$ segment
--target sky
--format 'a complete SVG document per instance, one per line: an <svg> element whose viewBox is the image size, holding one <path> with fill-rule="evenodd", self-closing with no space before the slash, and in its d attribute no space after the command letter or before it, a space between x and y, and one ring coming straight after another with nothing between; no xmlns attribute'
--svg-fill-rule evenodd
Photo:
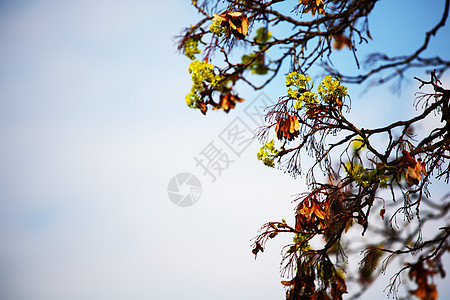
<svg viewBox="0 0 450 300"><path fill-rule="evenodd" d="M237 124L249 130L256 129L259 118L250 113L284 94L284 78L278 77L262 94L243 87L239 94L247 100L228 114L212 111L205 116L187 107L184 100L191 84L187 71L189 60L177 52L174 39L181 29L195 22L198 16L188 1L89 0L0 1L0 245L0 300L159 299L284 299L279 273L280 251L287 239L274 240L256 260L251 252L251 239L262 224L270 220L292 220L293 195L307 190L303 177L294 179L281 171L263 166L255 157L260 147L257 141L245 138L234 141L232 133ZM394 4L383 1L376 7L371 25L373 44L362 48L361 55L375 46L391 54L399 54L408 45L417 46L423 39L423 32L432 27L443 6L443 1L424 2L398 1ZM391 93L385 85L365 92L357 86L349 86L356 123L367 128L410 115L414 110L408 106L419 86L412 79L408 79L402 95ZM186 207L175 206L168 193L169 183L180 173L194 174L201 182L201 194L194 205ZM219 150L227 167L214 179L197 163L212 146ZM449 25L430 44L430 55L443 54L448 47ZM377 299L388 281L389 273L368 292L366 299ZM402 19L398 35L389 36L389 18ZM349 53L337 53L337 62L350 69L352 65ZM441 298L450 298L450 289L442 285ZM436 184L437 192L449 187ZM448 75L441 82L450 83ZM423 125L432 128L435 123Z"/></svg>

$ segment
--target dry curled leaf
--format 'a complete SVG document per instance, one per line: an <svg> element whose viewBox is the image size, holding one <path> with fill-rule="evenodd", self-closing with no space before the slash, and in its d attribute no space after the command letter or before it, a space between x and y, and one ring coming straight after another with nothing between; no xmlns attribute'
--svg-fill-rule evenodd
<svg viewBox="0 0 450 300"><path fill-rule="evenodd" d="M228 113L231 109L234 109L237 102L242 102L245 100L241 98L240 99L237 95L229 94L223 94L220 96L220 100L218 104L212 108L214 109L212 110L222 109L226 112Z"/></svg>
<svg viewBox="0 0 450 300"><path fill-rule="evenodd" d="M426 167L425 165L420 158L416 161L411 155L408 151L404 150L402 151L403 157L403 163L406 169L405 180L406 178L407 183L409 186L416 185L420 182L422 173L425 177L427 174Z"/></svg>
<svg viewBox="0 0 450 300"><path fill-rule="evenodd" d="M406 168L408 165L409 167L414 168L416 164L416 161L411 155L408 151L404 150L402 150L403 158L403 162Z"/></svg>
<svg viewBox="0 0 450 300"><path fill-rule="evenodd" d="M333 48L340 50L346 46L350 49L352 48L352 43L350 39L344 35L342 34L338 34L333 36L334 41L333 44Z"/></svg>
<svg viewBox="0 0 450 300"><path fill-rule="evenodd" d="M205 114L206 116L207 108L206 103L203 101L198 101L197 103L198 107L204 116Z"/></svg>
<svg viewBox="0 0 450 300"><path fill-rule="evenodd" d="M326 213L323 208L321 203L313 200L311 201L308 200L303 202L298 210L296 221L296 229L303 229L318 225L323 226L326 215Z"/></svg>
<svg viewBox="0 0 450 300"><path fill-rule="evenodd" d="M256 241L255 246L252 250L252 252L255 256L255 260L257 256L257 254L260 252L258 251L264 252L264 250L260 243L258 241L257 243Z"/></svg>
<svg viewBox="0 0 450 300"><path fill-rule="evenodd" d="M417 160L419 163L420 161L421 167L421 173L425 176L427 176L427 173L425 163L422 163L422 161L419 157Z"/></svg>
<svg viewBox="0 0 450 300"><path fill-rule="evenodd" d="M315 16L316 10L318 14L320 14L325 15L324 8L324 4L323 0L299 0L299 4L301 4L305 5L305 7L303 11L304 13L308 13L310 10L313 16Z"/></svg>
<svg viewBox="0 0 450 300"><path fill-rule="evenodd" d="M292 140L299 135L300 124L298 119L297 116L290 116L288 115L287 117L278 119L275 129L277 136L277 137L280 141L283 137L289 140Z"/></svg>
<svg viewBox="0 0 450 300"><path fill-rule="evenodd" d="M291 281L281 281L281 284L285 286L292 286L293 284L293 280L289 280Z"/></svg>
<svg viewBox="0 0 450 300"><path fill-rule="evenodd" d="M436 270L431 269L427 269L422 262L412 266L408 274L410 279L412 280L414 279L417 286L417 290L410 290L409 293L415 296L420 299L425 300L436 300L438 297L438 293L437 288L435 284L430 284L428 281L429 277L432 277L438 273Z"/></svg>
<svg viewBox="0 0 450 300"><path fill-rule="evenodd" d="M295 116L290 116L290 128L289 132L292 133L294 133L298 131L300 127L300 124L298 118Z"/></svg>
<svg viewBox="0 0 450 300"><path fill-rule="evenodd" d="M247 35L249 23L246 15L241 12L234 12L227 10L219 14L213 14L213 21L217 20L222 21L222 26L227 29L227 37L229 37L230 33L237 37L237 38L242 39Z"/></svg>
<svg viewBox="0 0 450 300"><path fill-rule="evenodd" d="M412 169L409 165L407 168L406 176L406 180L409 186L411 186L420 182L421 178L421 173L425 175L426 175L426 171L424 166L423 166L419 160L418 160L415 165Z"/></svg>

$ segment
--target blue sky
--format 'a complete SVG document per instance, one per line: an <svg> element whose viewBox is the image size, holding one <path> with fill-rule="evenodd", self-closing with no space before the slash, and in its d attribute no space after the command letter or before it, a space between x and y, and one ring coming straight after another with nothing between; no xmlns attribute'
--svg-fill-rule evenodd
<svg viewBox="0 0 450 300"><path fill-rule="evenodd" d="M79 1L0 1L0 227L0 298L6 300L105 299L282 299L284 295L278 271L280 248L286 240L274 241L255 262L250 250L250 240L265 221L292 217L291 196L306 190L303 177L295 180L279 171L264 167L255 157L259 147L255 141L238 157L229 154L234 163L213 183L193 161L211 141L226 149L218 135L237 117L250 126L256 127L242 109L227 114L212 111L205 117L185 105L184 97L190 88L187 58L177 53L173 38L183 27L195 22L197 16L189 1ZM423 39L423 31L434 25L443 5L442 1L423 2L398 1L394 4L381 3L375 12L371 30L375 45L390 53L398 53L408 45L418 45ZM401 96L387 92L385 87L373 89L362 95L359 87L349 87L356 123L369 127L384 123L397 117L407 117L413 110L399 108L411 100L419 85L411 80ZM203 191L200 201L190 208L178 208L168 199L167 186L171 178L182 171L196 174L202 182ZM265 90L266 97L275 101L284 91L284 80L281 76ZM449 44L444 37L450 35L448 25L429 50L431 54L444 53ZM404 20L401 34L392 38L385 35L392 17ZM239 94L248 100L237 106L242 108L261 94L245 87ZM351 66L348 53L338 53L339 63ZM372 289L373 300L385 286L385 280ZM364 117L368 111L374 118Z"/></svg>

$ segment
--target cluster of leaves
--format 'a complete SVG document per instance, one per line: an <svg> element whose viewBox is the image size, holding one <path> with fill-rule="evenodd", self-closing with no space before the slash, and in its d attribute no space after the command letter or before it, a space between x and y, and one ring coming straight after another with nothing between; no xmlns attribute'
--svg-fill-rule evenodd
<svg viewBox="0 0 450 300"><path fill-rule="evenodd" d="M342 49L346 47L351 50L357 64L360 65L355 53L356 43L366 43L372 38L369 31L367 17L375 6L376 0L351 1L321 0L300 0L294 10L285 15L273 7L280 1L257 1L253 0L243 1L226 0L223 4L204 1L201 5L195 1L191 2L202 16L198 23L187 28L179 38L178 47L191 59L197 59L211 62L219 54L223 55L224 67L215 66L215 71L228 81L229 89L219 91L219 97L224 94L238 95L232 90L237 81L242 81L256 89L263 88L277 75L283 63L290 58L292 69L306 73L311 66L325 56L329 57L334 49ZM371 56L371 63L381 62L385 64L368 73L354 76L342 75L330 65L324 62L323 66L329 74L337 75L349 82L362 82L369 78L390 68L399 67L391 75L383 76L382 82L402 75L405 70L411 67L425 67L432 63L441 73L450 66L450 63L441 59L419 57L428 44L428 40L413 56L391 58L385 55L375 54ZM246 45L246 52L239 61L233 62L228 55L236 45ZM285 24L292 26L292 31L285 35L281 35L274 39L270 29ZM245 75L245 70L257 75L268 75L267 79L259 86L251 82ZM207 105L214 105L213 95L215 88L204 92L206 96L201 100ZM317 18L310 21L301 21L289 14L301 12ZM427 35L432 35L445 24L445 12L443 18ZM270 50L274 59L268 59L267 54ZM247 38L254 30L253 38ZM193 108L201 108L194 104Z"/></svg>
<svg viewBox="0 0 450 300"><path fill-rule="evenodd" d="M438 293L436 285L429 283L429 278L431 278L439 272L435 267L431 261L428 261L429 269L425 266L424 262L420 262L412 266L411 267L408 275L411 280L415 279L414 280L417 285L417 290L411 290L410 293L420 299L425 299L434 300L438 299ZM439 271L443 272L442 267Z"/></svg>
<svg viewBox="0 0 450 300"><path fill-rule="evenodd" d="M348 120L342 110L346 105L347 92L337 79L327 76L318 87L318 92L312 92L311 78L295 73L288 74L286 81L288 95L281 98L267 115L268 124L261 129L260 137L266 139L270 134L271 128L275 126L275 135L280 142L284 142L282 151L277 152L277 160L281 167L294 174L300 174L300 153L304 150L315 159L316 163L308 170L310 190L295 200L299 202L295 210L295 226L282 225L296 237L303 236L303 240L296 239L283 256L284 275L292 277L288 286L287 299L342 299L342 294L346 292L346 276L338 275L346 273L345 264L333 263L328 255L335 252L345 259L343 237L354 224L360 224L363 235L369 228L369 214L377 206L376 199L382 204L379 214L382 221L388 213L392 223L398 213L403 213L408 221L413 219L412 208L415 208L419 230L415 236L417 240L412 247L406 241L413 239L414 235L407 238L402 237L402 230L393 231L393 226L381 231L384 241L368 248L357 281L364 286L370 284L375 276L373 271L379 263L384 253L390 253L387 259L420 250L428 251L428 258L422 257L414 264L407 265L413 270L413 266L421 265L431 258L446 252L450 248L446 238L450 235L450 227L443 227L437 238L423 242L420 228L425 220L419 216L421 200L430 201L427 186L430 181L430 173L436 173L437 179L445 176L448 182L450 170L449 158L450 146L450 120L449 115L443 116L444 125L414 147L408 129L416 122L434 112L447 110L450 92L440 87L436 76L429 82L421 82L433 86L439 94L429 94L426 99L436 99L435 103L427 100L423 113L419 116L407 121L397 122L380 129L359 129ZM443 272L429 272L425 276L411 270L409 276L417 282L419 288L409 293L423 299L433 299L437 293L435 285L429 283L428 278ZM392 204L396 204L396 192L401 191L405 202L398 208L386 211L386 202L380 189L390 189L392 197ZM390 138L384 154L377 151L372 144L372 137L378 134L385 134ZM267 240L266 235L273 237L275 231L264 225L254 244L263 249ZM323 248L316 250L310 248L303 252L304 241L308 241L319 235L326 244ZM278 126L280 119L286 115L294 116L300 125L292 136L292 126ZM314 181L314 169L319 167L330 180L325 184ZM341 160L337 168L330 163L329 155L341 148ZM343 130L347 132L335 143L327 143L328 133L341 134ZM395 140L391 132L398 127L403 127L401 135ZM394 251L389 248L400 241L404 241L403 249ZM390 291L395 292L398 276L394 276ZM327 277L321 276L321 265L329 270ZM297 140L299 144L292 147L283 147ZM445 215L450 209L448 202L443 210ZM288 156L283 166L282 156ZM435 264L441 266L440 260L436 259ZM391 237L386 241L385 235Z"/></svg>
<svg viewBox="0 0 450 300"><path fill-rule="evenodd" d="M300 70L305 74L313 64L320 62L325 71L348 82L360 83L385 71L395 70L391 73L380 77L379 83L401 77L407 69L434 66L440 74L450 67L450 62L434 57L427 58L420 56L427 47L431 36L444 26L448 11L447 3L441 21L427 33L427 38L414 54L407 56L390 57L380 53L374 53L367 62L373 65L379 63L377 67L364 74L354 75L343 75L330 64L322 60L323 57L330 57L334 49L340 50L346 47L350 50L358 67L360 64L355 52L357 44L366 43L372 38L368 27L368 16L372 11L377 0L348 1L332 0L299 0L297 6L285 13L275 7L279 1L263 1L249 0L245 1L225 0L224 2L204 1L200 4L196 1L191 2L202 16L198 23L187 28L179 38L178 46L190 59L201 54L200 60L211 62L220 54L226 66L220 67L216 66L215 70L225 78L230 78L230 87L235 86L236 82L241 81L256 89L262 89L277 75L283 63L289 60L293 70ZM246 52L239 61L233 62L228 55L237 46L245 45ZM258 86L245 76L245 71L260 75L268 75L268 79ZM271 28L288 24L293 30L285 34L280 34L272 39ZM297 17L299 12L313 16L312 20L302 21ZM237 96L231 87L228 91L220 91L220 94L230 93ZM202 100L207 104L215 105L211 98ZM273 55L273 59L268 59L266 54L270 51ZM248 38L253 30L253 38Z"/></svg>
<svg viewBox="0 0 450 300"><path fill-rule="evenodd" d="M382 188L386 188L389 181L390 177L386 175L386 171L390 168L382 164L377 165L377 169L365 169L361 164L349 162L345 164L345 169L350 177L351 176L354 181L360 186L367 187L373 182L378 182L381 189Z"/></svg>
<svg viewBox="0 0 450 300"><path fill-rule="evenodd" d="M274 140L270 140L272 141L265 143L257 154L257 159L261 160L264 164L270 167L274 167L274 163L275 159L279 156L280 151L276 149Z"/></svg>
<svg viewBox="0 0 450 300"><path fill-rule="evenodd" d="M438 76L450 67L450 62L438 57L423 57L431 38L444 26L449 13L450 0L446 0L441 20L426 34L425 42L409 55L391 57L381 53L373 53L367 61L368 72L362 74L356 52L357 46L372 39L369 31L368 18L378 0L343 1L339 0L299 0L297 5L284 12L277 9L278 0L271 1L247 0L203 1L201 5L194 0L192 4L202 16L199 22L187 28L179 38L179 49L193 61L189 69L194 84L186 99L189 106L198 109L205 115L209 106L227 112L243 100L235 91L236 84L241 81L256 90L264 88L279 72L288 60L291 72L286 77L287 93L271 108L266 117L267 124L259 133L262 140L267 141L270 134L274 134L281 149L275 147L275 138L263 146L257 156L266 166L273 167L277 164L295 176L303 174L301 157L306 154L315 161L305 175L310 190L296 198L295 225L290 227L285 220L264 224L254 242L252 253L263 252L267 241L283 233L293 234L293 243L283 248L282 275L290 278L281 282L287 288L286 299L342 299L350 282L358 282L363 287L353 296L358 297L380 272L374 271L381 263L383 271L393 258L400 259L421 249L423 255L412 263L407 263L392 279L389 291L395 293L402 273L409 269L409 279L417 283L417 289L407 292L421 299L436 299L438 289L429 281L437 274L443 275L441 258L450 248L447 238L450 234L450 225L439 228L437 236L423 241L422 226L430 220L446 217L450 213L449 194L442 202L432 200L428 188L431 178L448 182L450 177L450 90L443 88ZM343 83L362 83L371 78L375 78L374 83L384 83L395 78L402 78L408 69L435 67L430 81L419 80L422 86L431 86L435 92L423 95L416 100L415 107L421 110L415 117L373 129L358 128L346 115L350 110L350 98ZM363 236L367 231L383 239L367 245L359 273L353 276L347 273L345 261L350 246L345 236L349 228L359 228ZM353 75L343 75L331 63L333 51L345 49L353 56L358 68ZM432 115L440 115L443 126L435 129L422 139L415 139L412 128ZM312 66L319 63L327 74L315 91L311 78L305 75ZM237 46L244 50L244 54L235 62L230 54ZM272 36L271 30L284 25L292 29L287 32L277 31L277 36ZM379 224L368 218L373 210L379 211ZM313 239L323 241L324 247L314 249L311 245ZM254 84L252 74L261 76L265 79L261 85ZM374 146L380 136L386 144L381 151ZM397 216L403 214L406 221L402 226L396 224ZM424 216L419 213L424 202L430 211ZM326 183L319 182L315 176L320 170ZM220 54L222 66L211 64ZM411 223L415 226L409 233L405 230ZM331 260L331 254L336 255L336 261ZM308 20L299 20L305 14Z"/></svg>
<svg viewBox="0 0 450 300"><path fill-rule="evenodd" d="M329 256L325 250L315 250L310 246L310 241L321 232L328 237L332 237L334 233L328 232L334 226L345 226L349 227L350 221L346 222L342 220L338 221L332 219L330 212L338 213L336 203L330 206L331 202L324 199L325 193L317 192L313 194L304 194L296 200L301 201L296 209L297 212L295 226L288 225L284 219L282 222L271 222L263 226L260 231L261 232L256 238L255 245L253 252L255 255L262 251L264 246L268 239L276 237L280 233L288 233L293 234L293 243L286 245L283 250L282 274L293 279L280 281L287 289L286 299L341 299L343 294L347 292L347 288L343 269L334 265ZM327 247L331 247L334 241L330 240ZM337 227L337 231L342 230Z"/></svg>
<svg viewBox="0 0 450 300"><path fill-rule="evenodd" d="M299 4L303 4L304 6L303 12L306 13L310 12L311 10L312 16L315 16L316 12L319 14L325 15L324 6L324 1L322 0L299 0Z"/></svg>
<svg viewBox="0 0 450 300"><path fill-rule="evenodd" d="M407 150L402 150L404 166L406 167L406 171L405 178L409 186L416 185L420 182L421 178L421 173L425 176L427 176L426 166L422 162L420 158L416 161Z"/></svg>
<svg viewBox="0 0 450 300"><path fill-rule="evenodd" d="M222 109L226 112L234 108L236 103L244 101L234 91L234 87L237 81L242 80L250 84L244 76L246 70L256 75L265 75L272 70L266 61L266 54L272 35L265 25L257 29L250 43L254 46L255 50L243 55L240 62L234 64L230 62L227 54L238 40L249 42L246 38L249 32L250 20L244 13L226 8L221 14L214 13L208 14L194 3L206 17L196 25L193 25L186 29L185 34L180 37L179 48L189 58L194 61L189 68L189 72L192 76L193 86L186 98L189 107L199 109L205 114L209 104L215 109ZM221 68L210 63L216 52L223 53L227 66ZM205 73L203 68L197 68L201 63L209 67ZM215 100L215 94L219 94L219 101ZM208 36L212 39L207 43Z"/></svg>
<svg viewBox="0 0 450 300"><path fill-rule="evenodd" d="M296 115L283 114L285 115L280 115L278 119L276 124L275 131L279 140L286 139L290 141L291 140L295 139L299 134L300 124L298 119Z"/></svg>
<svg viewBox="0 0 450 300"><path fill-rule="evenodd" d="M201 33L196 33L200 26L191 26L185 35L181 40L179 48L183 50L184 54L192 60L194 60L190 65L188 70L191 75L193 84L191 91L187 94L186 99L187 105L192 108L198 109L205 115L210 104L214 110L221 109L227 112L234 108L237 102L241 102L245 99L240 98L237 94L233 92L233 87L236 82L243 73L243 67L232 73L214 66L208 62L212 49L218 46L220 37L224 41L234 37L242 39L248 34L248 19L243 13L226 10L220 14L213 14L212 20L208 30L201 28ZM261 63L261 55L247 59L244 64L256 74L263 74L263 63ZM207 47L207 53L203 60L197 60L195 56L203 52L198 48L199 44L206 45L202 40L207 33L212 35L214 41ZM219 92L219 101L215 101L213 95ZM255 39L261 40L261 33L259 33ZM267 37L269 33L265 33Z"/></svg>
<svg viewBox="0 0 450 300"><path fill-rule="evenodd" d="M317 93L312 91L313 85L308 84L311 80L310 76L300 75L296 72L291 72L286 76L287 96L291 99L297 100L294 107L298 110L302 110L303 109L308 112L310 117L313 117L314 113L320 105L335 105L342 107L343 103L342 99L347 96L347 91L346 87L341 85L339 80L329 75L326 76L318 87Z"/></svg>
<svg viewBox="0 0 450 300"><path fill-rule="evenodd" d="M275 127L276 136L282 143L284 148L287 143L296 139L302 141L298 147L284 150L281 156L293 153L287 170L295 175L301 174L301 170L299 160L299 150L306 145L310 145L317 157L326 156L324 145L324 140L327 135L335 133L341 129L337 125L340 121L342 114L342 108L348 107L346 103L347 95L346 88L340 84L339 80L330 76L326 76L319 85L317 92L313 91L313 84L310 84L311 79L307 76L294 72L290 72L286 77L287 95L280 98L280 100L269 112L266 117L269 124L260 131L261 138L267 137L270 128ZM319 162L324 164L324 168L327 168L329 161L320 159Z"/></svg>
<svg viewBox="0 0 450 300"><path fill-rule="evenodd" d="M213 65L204 61L193 60L189 67L189 73L191 74L193 85L190 92L186 96L186 102L189 107L199 109L205 115L207 111L207 104L211 104L214 109L222 109L226 112L234 108L237 102L242 102L243 99L232 93L229 85L233 78L225 78L221 75L215 73ZM217 104L212 98L212 92L220 92L220 98Z"/></svg>

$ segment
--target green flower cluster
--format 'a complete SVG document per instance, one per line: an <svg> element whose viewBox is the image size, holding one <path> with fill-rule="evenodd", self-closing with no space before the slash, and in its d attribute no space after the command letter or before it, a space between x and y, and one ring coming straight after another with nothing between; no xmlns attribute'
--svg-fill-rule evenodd
<svg viewBox="0 0 450 300"><path fill-rule="evenodd" d="M192 60L194 60L196 54L200 54L201 52L201 51L198 47L199 40L198 39L190 38L191 39L187 39L184 43L185 55Z"/></svg>
<svg viewBox="0 0 450 300"><path fill-rule="evenodd" d="M342 105L342 98L346 96L347 94L347 88L344 86L340 85L340 81L336 78L334 78L330 75L327 75L322 81L318 88L318 92L319 96L323 99L326 104L330 103L332 101L340 105Z"/></svg>
<svg viewBox="0 0 450 300"><path fill-rule="evenodd" d="M257 154L257 158L258 160L262 160L264 164L270 167L274 167L274 161L278 156L280 151L275 148L274 140L271 140L271 141L262 146L260 150Z"/></svg>
<svg viewBox="0 0 450 300"><path fill-rule="evenodd" d="M302 74L300 75L296 72L290 72L286 77L286 85L289 89L287 91L289 98L298 100L297 101L294 107L298 110L302 109L304 106L315 105L319 103L319 101L315 92L311 92L312 87L309 86L309 82L311 81L311 78Z"/></svg>
<svg viewBox="0 0 450 300"><path fill-rule="evenodd" d="M389 180L389 176L385 175L385 169L365 169L362 165L354 163L348 162L344 165L347 172L355 181L359 185L365 187L369 187L371 183L378 183L381 188L386 188Z"/></svg>
<svg viewBox="0 0 450 300"><path fill-rule="evenodd" d="M223 35L225 31L225 29L221 26L222 22L221 20L216 20L212 22L210 26L210 32L218 36L219 37Z"/></svg>
<svg viewBox="0 0 450 300"><path fill-rule="evenodd" d="M327 104L335 104L342 105L342 100L347 94L347 87L340 85L340 81L336 78L334 78L330 75L326 76L319 85L317 93L311 91L313 86L309 84L311 78L302 74L298 74L297 72L291 72L286 77L286 87L288 87L287 93L289 98L297 100L295 107L297 110L301 110L304 106L307 109L314 105L316 105L320 102Z"/></svg>
<svg viewBox="0 0 450 300"><path fill-rule="evenodd" d="M286 77L286 86L289 87L293 86L298 89L307 89L308 87L308 82L311 81L311 78L302 74L300 75L296 72L290 72ZM288 89L291 90L291 89L292 88Z"/></svg>
<svg viewBox="0 0 450 300"><path fill-rule="evenodd" d="M189 66L189 70L188 70L191 75L193 83L190 93L186 95L186 101L188 106L193 108L197 108L197 102L202 101L203 96L202 93L205 89L205 85L210 87L214 89L219 87L219 83L223 77L214 73L213 65L205 61L201 61L195 60Z"/></svg>
<svg viewBox="0 0 450 300"><path fill-rule="evenodd" d="M272 37L272 33L269 31L268 31L266 27L261 27L256 30L256 34L254 38L254 41L260 44L264 44L268 42L271 38ZM259 45L260 49L261 49L265 46L263 45Z"/></svg>
<svg viewBox="0 0 450 300"><path fill-rule="evenodd" d="M307 241L310 236L307 234L297 233L293 238L294 245L293 245L287 249L286 253L293 253L299 251L300 253L305 252L311 250L311 248L309 242Z"/></svg>

